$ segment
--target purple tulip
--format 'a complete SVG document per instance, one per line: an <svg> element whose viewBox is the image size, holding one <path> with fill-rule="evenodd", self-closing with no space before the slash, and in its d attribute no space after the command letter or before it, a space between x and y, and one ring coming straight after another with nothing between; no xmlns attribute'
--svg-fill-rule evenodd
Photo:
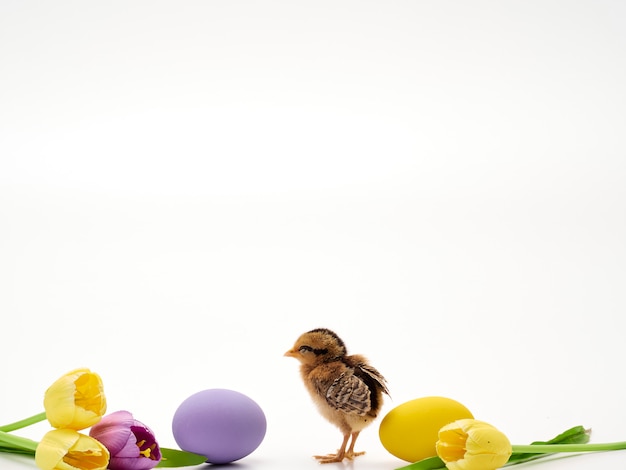
<svg viewBox="0 0 626 470"><path fill-rule="evenodd" d="M92 427L89 434L103 444L109 451L111 456L108 468L112 470L148 470L156 466L161 461L161 451L152 431L142 423L134 419L131 413L127 411L117 411L106 416L98 423Z"/></svg>

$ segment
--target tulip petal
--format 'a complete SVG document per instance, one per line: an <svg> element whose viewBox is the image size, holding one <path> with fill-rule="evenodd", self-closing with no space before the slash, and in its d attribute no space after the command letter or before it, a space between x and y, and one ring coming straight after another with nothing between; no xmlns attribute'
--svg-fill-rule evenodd
<svg viewBox="0 0 626 470"><path fill-rule="evenodd" d="M98 423L92 427L89 434L100 441L108 448L112 455L116 455L127 446L130 441L134 442L134 437L129 427L135 422L130 412L121 410L110 414L106 416Z"/></svg>
<svg viewBox="0 0 626 470"><path fill-rule="evenodd" d="M67 428L74 418L74 408L75 410L74 395L75 387L73 381L64 376L51 385L46 392L44 398L44 407L46 411L46 417L52 426L58 428Z"/></svg>
<svg viewBox="0 0 626 470"><path fill-rule="evenodd" d="M510 442L504 434L489 426L481 426L483 425L472 428L468 435L466 446L467 452L473 454L500 454L510 452L511 448Z"/></svg>
<svg viewBox="0 0 626 470"><path fill-rule="evenodd" d="M60 429L62 430L50 431L43 436L37 447L35 455L35 462L38 467L43 470L50 470L55 469L78 439L78 433L74 431L66 429Z"/></svg>
<svg viewBox="0 0 626 470"><path fill-rule="evenodd" d="M113 457L109 465L109 470L149 470L155 467L158 463L158 462L143 458L123 458Z"/></svg>
<svg viewBox="0 0 626 470"><path fill-rule="evenodd" d="M460 429L442 429L439 433L439 439L436 444L436 450L438 455L445 461L454 461L461 460L464 456L466 451L465 449L465 445L467 438L467 434Z"/></svg>

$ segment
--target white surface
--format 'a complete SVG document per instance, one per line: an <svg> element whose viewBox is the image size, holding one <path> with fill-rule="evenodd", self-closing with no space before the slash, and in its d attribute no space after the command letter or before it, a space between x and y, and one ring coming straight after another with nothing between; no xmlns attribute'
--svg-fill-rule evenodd
<svg viewBox="0 0 626 470"><path fill-rule="evenodd" d="M321 325L338 331L352 352L365 353L388 378L393 397L384 410L419 396L445 395L465 403L477 417L501 427L515 444L545 439L579 423L593 428L593 442L626 440L623 371L626 262L626 161L625 156L626 8L620 1L403 2L399 1L235 2L36 2L0 2L0 290L2 365L0 422L9 422L40 411L43 391L60 374L83 365L103 375L111 412L125 408L154 429L162 445L175 446L169 427L174 410L189 394L211 387L234 388L256 399L268 415L268 434L258 451L235 466L242 469L319 468L310 455L336 449L341 436L315 412L300 382L296 362L281 356L301 332ZM363 433L359 447L369 453L347 467L390 470L404 464L382 449L375 425ZM626 454L617 452L532 464L545 469L593 469L625 464ZM34 469L33 461L0 454L2 470ZM43 423L23 432L35 440L48 429Z"/></svg>

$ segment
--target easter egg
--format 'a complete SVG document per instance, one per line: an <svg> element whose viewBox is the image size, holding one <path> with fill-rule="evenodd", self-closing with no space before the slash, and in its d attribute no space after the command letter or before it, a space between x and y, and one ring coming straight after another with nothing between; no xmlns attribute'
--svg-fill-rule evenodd
<svg viewBox="0 0 626 470"><path fill-rule="evenodd" d="M175 441L182 450L206 456L209 463L216 464L230 463L251 454L263 441L267 426L265 414L256 402L240 392L226 389L207 389L191 395L181 403L175 412L172 422L172 430Z"/></svg>
<svg viewBox="0 0 626 470"><path fill-rule="evenodd" d="M438 439L438 432L441 427L459 419L473 418L471 412L462 404L449 398L436 396L419 398L406 402L394 408L387 413L382 420L379 427L379 437L382 444L388 452L401 459L410 462L414 462L437 455L435 445Z"/></svg>

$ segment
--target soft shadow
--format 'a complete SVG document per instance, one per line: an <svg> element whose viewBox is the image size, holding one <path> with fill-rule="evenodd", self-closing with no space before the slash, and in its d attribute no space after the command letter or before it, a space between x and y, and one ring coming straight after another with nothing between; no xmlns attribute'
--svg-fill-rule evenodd
<svg viewBox="0 0 626 470"><path fill-rule="evenodd" d="M211 463L207 463L203 464L201 468L205 470L211 469L216 468L214 469L227 468L241 470L250 469L254 468L254 465L249 463L243 462L239 462L235 462L219 464Z"/></svg>

